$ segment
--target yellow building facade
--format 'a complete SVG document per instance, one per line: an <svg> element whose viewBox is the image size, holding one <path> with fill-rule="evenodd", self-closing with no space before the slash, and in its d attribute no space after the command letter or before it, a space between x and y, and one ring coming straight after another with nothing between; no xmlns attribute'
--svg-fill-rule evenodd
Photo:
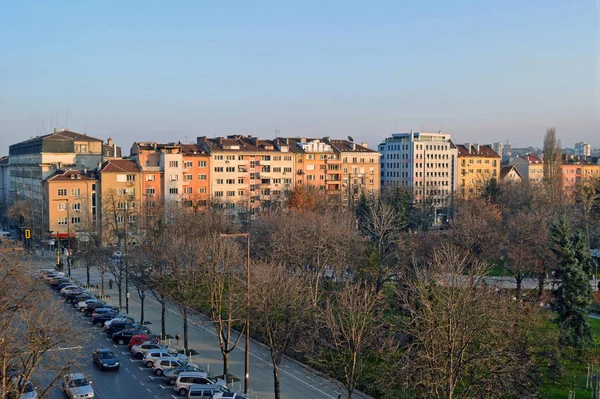
<svg viewBox="0 0 600 399"><path fill-rule="evenodd" d="M466 199L478 195L481 191L492 178L500 180L500 170L501 158L489 145L471 144L468 143L463 145L456 145L458 152L458 193L461 198Z"/></svg>

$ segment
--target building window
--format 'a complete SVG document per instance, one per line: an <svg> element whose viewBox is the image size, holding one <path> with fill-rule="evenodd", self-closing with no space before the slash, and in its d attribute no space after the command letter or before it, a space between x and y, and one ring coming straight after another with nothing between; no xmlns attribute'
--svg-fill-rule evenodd
<svg viewBox="0 0 600 399"><path fill-rule="evenodd" d="M315 159L315 155L313 154L307 154L306 157L307 160L313 160Z"/></svg>
<svg viewBox="0 0 600 399"><path fill-rule="evenodd" d="M242 190L238 190L238 196L242 197L243 196L245 195L244 191Z"/></svg>
<svg viewBox="0 0 600 399"><path fill-rule="evenodd" d="M198 180L202 181L206 181L207 179L207 175L203 174L199 174L201 175L198 175Z"/></svg>
<svg viewBox="0 0 600 399"><path fill-rule="evenodd" d="M71 196L80 196L80 189L78 188L74 189L71 189Z"/></svg>
<svg viewBox="0 0 600 399"><path fill-rule="evenodd" d="M173 168L177 168L178 166L178 161L169 161L169 167Z"/></svg>
<svg viewBox="0 0 600 399"><path fill-rule="evenodd" d="M72 210L76 211L80 211L81 209L81 203L77 202L78 203L73 203L72 206Z"/></svg>
<svg viewBox="0 0 600 399"><path fill-rule="evenodd" d="M155 188L146 188L146 195L150 195L151 196L155 195Z"/></svg>
<svg viewBox="0 0 600 399"><path fill-rule="evenodd" d="M238 184L244 184L244 179L242 178L238 178Z"/></svg>
<svg viewBox="0 0 600 399"><path fill-rule="evenodd" d="M215 179L215 184L221 185L222 183L223 185L224 180L222 179Z"/></svg>
<svg viewBox="0 0 600 399"><path fill-rule="evenodd" d="M207 165L206 161L198 161L198 167L202 167L203 168L207 166Z"/></svg>
<svg viewBox="0 0 600 399"><path fill-rule="evenodd" d="M184 175L184 181L192 181L193 176L191 174L188 174Z"/></svg>
<svg viewBox="0 0 600 399"><path fill-rule="evenodd" d="M232 197L235 196L235 191L227 191L227 195L228 197Z"/></svg>
<svg viewBox="0 0 600 399"><path fill-rule="evenodd" d="M146 175L146 181L154 181L155 179L155 175L151 174L147 174L149 175Z"/></svg>
<svg viewBox="0 0 600 399"><path fill-rule="evenodd" d="M292 156L284 156L284 161L292 161Z"/></svg>
<svg viewBox="0 0 600 399"><path fill-rule="evenodd" d="M214 194L215 197L223 197L223 191L216 191Z"/></svg>
<svg viewBox="0 0 600 399"><path fill-rule="evenodd" d="M135 215L128 215L128 222L131 223L135 223Z"/></svg>
<svg viewBox="0 0 600 399"><path fill-rule="evenodd" d="M227 173L231 173L235 172L235 167L226 167L226 171Z"/></svg>
<svg viewBox="0 0 600 399"><path fill-rule="evenodd" d="M132 182L136 180L136 176L133 174L128 174L127 177L127 181L131 181Z"/></svg>
<svg viewBox="0 0 600 399"><path fill-rule="evenodd" d="M72 217L71 220L71 224L75 225L79 225L81 222L81 217Z"/></svg>
<svg viewBox="0 0 600 399"><path fill-rule="evenodd" d="M214 170L216 172L223 172L223 167L215 167Z"/></svg>
<svg viewBox="0 0 600 399"><path fill-rule="evenodd" d="M285 172L283 173L290 173L292 172L292 168L290 167L284 167L283 171Z"/></svg>
<svg viewBox="0 0 600 399"><path fill-rule="evenodd" d="M67 203L65 202L61 202L63 203L58 203L58 210L61 211L66 211L67 209Z"/></svg>
<svg viewBox="0 0 600 399"><path fill-rule="evenodd" d="M292 179L288 178L284 178L283 181L284 184L290 184L292 183Z"/></svg>
<svg viewBox="0 0 600 399"><path fill-rule="evenodd" d="M235 184L235 179L226 179L226 184Z"/></svg>
<svg viewBox="0 0 600 399"><path fill-rule="evenodd" d="M170 188L169 191L170 194L178 194L178 188Z"/></svg>
<svg viewBox="0 0 600 399"><path fill-rule="evenodd" d="M205 194L206 192L206 188L204 187L200 187L199 189L199 193L201 194Z"/></svg>
<svg viewBox="0 0 600 399"><path fill-rule="evenodd" d="M239 155L238 158L238 160L242 161L243 159L244 161L244 156L243 155Z"/></svg>
<svg viewBox="0 0 600 399"><path fill-rule="evenodd" d="M184 168L192 168L193 166L193 162L191 161L185 161L184 164Z"/></svg>
<svg viewBox="0 0 600 399"><path fill-rule="evenodd" d="M178 175L170 175L169 177L169 181L178 181Z"/></svg>
<svg viewBox="0 0 600 399"><path fill-rule="evenodd" d="M185 187L184 189L184 193L187 194L192 194L192 188L190 187Z"/></svg>
<svg viewBox="0 0 600 399"><path fill-rule="evenodd" d="M124 216L117 216L116 219L118 224L123 224L124 222Z"/></svg>
<svg viewBox="0 0 600 399"><path fill-rule="evenodd" d="M58 225L67 225L68 223L68 219L65 217L60 217L62 218L58 218Z"/></svg>
<svg viewBox="0 0 600 399"><path fill-rule="evenodd" d="M282 169L281 167L273 167L273 173L279 173L283 170Z"/></svg>
<svg viewBox="0 0 600 399"><path fill-rule="evenodd" d="M215 155L215 160L223 160L223 155Z"/></svg>

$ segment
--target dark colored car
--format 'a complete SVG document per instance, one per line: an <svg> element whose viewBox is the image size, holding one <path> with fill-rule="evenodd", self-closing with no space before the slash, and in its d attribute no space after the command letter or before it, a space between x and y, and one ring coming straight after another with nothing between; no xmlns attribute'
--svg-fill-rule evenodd
<svg viewBox="0 0 600 399"><path fill-rule="evenodd" d="M139 330L138 333L145 333L149 335L150 331L147 327L138 325L138 324L127 322L128 323L118 322L113 322L110 326L106 331L107 335L111 336L115 333L120 331L128 329L133 330L131 329Z"/></svg>
<svg viewBox="0 0 600 399"><path fill-rule="evenodd" d="M53 280L50 284L51 288L58 290L63 287L58 287L62 285L64 286L68 284L71 284L70 280L66 278L60 278Z"/></svg>
<svg viewBox="0 0 600 399"><path fill-rule="evenodd" d="M133 336L142 334L146 333L144 331L136 329L126 329L113 333L112 336L112 341L116 344L120 345L124 345L129 344Z"/></svg>
<svg viewBox="0 0 600 399"><path fill-rule="evenodd" d="M111 313L119 313L119 308L112 306L105 306L107 307L99 308L95 309L93 313L92 312L92 317L97 316L102 314Z"/></svg>
<svg viewBox="0 0 600 399"><path fill-rule="evenodd" d="M97 309L99 308L103 308L107 306L107 304L103 302L94 302L89 304L88 304L86 308L83 309L83 313L84 312L86 316L91 317L92 313Z"/></svg>
<svg viewBox="0 0 600 399"><path fill-rule="evenodd" d="M77 290L79 291L69 292L69 293L65 295L65 301L69 303L70 302L71 302L73 298L80 296L86 295L90 295L89 294L81 290Z"/></svg>
<svg viewBox="0 0 600 399"><path fill-rule="evenodd" d="M114 313L106 312L108 313L104 313L97 315L92 314L92 324L98 327L103 327L106 321L122 316L122 315L118 313Z"/></svg>
<svg viewBox="0 0 600 399"><path fill-rule="evenodd" d="M67 296L66 300L67 302L72 304L74 308L79 302L95 297L92 294L84 293L78 295L77 294L73 296Z"/></svg>
<svg viewBox="0 0 600 399"><path fill-rule="evenodd" d="M96 366L101 370L109 369L114 370L119 369L120 365L117 357L115 353L110 349L96 349L93 354L93 361Z"/></svg>

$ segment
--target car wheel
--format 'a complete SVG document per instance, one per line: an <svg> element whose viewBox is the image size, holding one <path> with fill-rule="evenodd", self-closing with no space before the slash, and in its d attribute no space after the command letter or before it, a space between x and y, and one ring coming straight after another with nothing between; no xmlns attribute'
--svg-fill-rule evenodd
<svg viewBox="0 0 600 399"><path fill-rule="evenodd" d="M147 361L146 363L146 367L151 368L153 364L153 362L151 361Z"/></svg>
<svg viewBox="0 0 600 399"><path fill-rule="evenodd" d="M155 375L160 376L164 375L163 374L163 371L161 369L157 369L154 371Z"/></svg>
<svg viewBox="0 0 600 399"><path fill-rule="evenodd" d="M122 339L119 339L118 342L119 345L124 345L125 343L126 342Z"/></svg>
<svg viewBox="0 0 600 399"><path fill-rule="evenodd" d="M101 328L103 326L103 322L100 321L96 323L96 327Z"/></svg>
<svg viewBox="0 0 600 399"><path fill-rule="evenodd" d="M174 386L176 381L176 379L172 378L171 380L170 378L168 382L169 384Z"/></svg>
<svg viewBox="0 0 600 399"><path fill-rule="evenodd" d="M181 396L185 396L187 394L187 390L185 388L181 388L179 391L179 393Z"/></svg>
<svg viewBox="0 0 600 399"><path fill-rule="evenodd" d="M143 359L143 354L139 352L135 354L135 358L139 359Z"/></svg>
<svg viewBox="0 0 600 399"><path fill-rule="evenodd" d="M80 310L82 313L85 312L85 308L81 307L83 308L80 308Z"/></svg>

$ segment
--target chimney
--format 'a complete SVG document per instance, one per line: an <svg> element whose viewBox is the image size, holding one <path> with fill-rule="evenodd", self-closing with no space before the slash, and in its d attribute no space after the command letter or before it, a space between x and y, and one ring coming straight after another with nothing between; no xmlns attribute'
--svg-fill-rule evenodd
<svg viewBox="0 0 600 399"><path fill-rule="evenodd" d="M259 139L260 138L256 137L254 139L254 144L257 148L259 145Z"/></svg>
<svg viewBox="0 0 600 399"><path fill-rule="evenodd" d="M57 132L57 128L54 128L53 131L55 134Z"/></svg>
<svg viewBox="0 0 600 399"><path fill-rule="evenodd" d="M222 145L223 143L223 139L222 137L218 137L218 141L219 145Z"/></svg>
<svg viewBox="0 0 600 399"><path fill-rule="evenodd" d="M356 149L356 143L353 142L352 145L352 150L355 151Z"/></svg>
<svg viewBox="0 0 600 399"><path fill-rule="evenodd" d="M465 143L464 145L468 152L469 153L471 153L471 143Z"/></svg>
<svg viewBox="0 0 600 399"><path fill-rule="evenodd" d="M477 151L477 154L480 150L480 144L473 144L473 147L476 153Z"/></svg>
<svg viewBox="0 0 600 399"><path fill-rule="evenodd" d="M113 139L109 137L107 141L107 145L110 146L114 145L113 144Z"/></svg>
<svg viewBox="0 0 600 399"><path fill-rule="evenodd" d="M362 147L367 148L368 148L368 143L364 142L362 142L361 145Z"/></svg>
<svg viewBox="0 0 600 399"><path fill-rule="evenodd" d="M117 158L117 148L116 144L113 144L113 157Z"/></svg>

